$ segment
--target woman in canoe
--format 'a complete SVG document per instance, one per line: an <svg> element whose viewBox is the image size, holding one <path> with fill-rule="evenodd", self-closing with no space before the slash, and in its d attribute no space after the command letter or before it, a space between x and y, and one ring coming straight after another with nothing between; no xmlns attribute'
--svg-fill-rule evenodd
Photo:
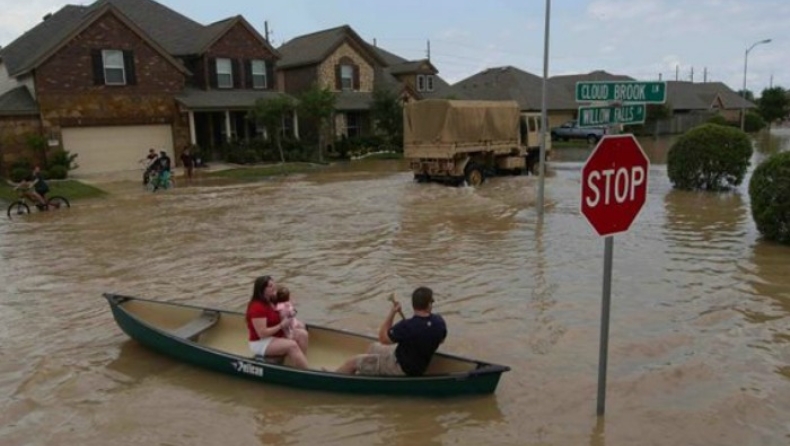
<svg viewBox="0 0 790 446"><path fill-rule="evenodd" d="M307 369L308 365L305 355L308 341L307 331L303 329L294 329L293 334L293 339L286 338L283 330L288 324L288 319L282 319L273 302L276 296L276 284L270 276L261 276L256 279L252 296L248 304L245 317L248 329L250 349L254 355L265 356L285 356L288 362L298 368Z"/></svg>

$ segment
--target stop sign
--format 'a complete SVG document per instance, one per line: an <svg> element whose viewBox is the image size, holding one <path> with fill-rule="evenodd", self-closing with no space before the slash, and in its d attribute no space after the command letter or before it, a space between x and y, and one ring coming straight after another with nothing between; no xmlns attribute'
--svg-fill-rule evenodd
<svg viewBox="0 0 790 446"><path fill-rule="evenodd" d="M648 184L649 161L635 137L629 133L622 135L606 135L599 142L589 157L582 170L581 201L581 212L600 236L606 236L617 233L627 231L645 203Z"/></svg>

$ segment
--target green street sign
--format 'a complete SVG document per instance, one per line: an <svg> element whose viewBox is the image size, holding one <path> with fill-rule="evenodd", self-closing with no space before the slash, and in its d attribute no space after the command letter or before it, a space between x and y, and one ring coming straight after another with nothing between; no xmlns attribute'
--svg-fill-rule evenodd
<svg viewBox="0 0 790 446"><path fill-rule="evenodd" d="M592 81L588 82L582 81L576 83L576 102L617 102L626 103L630 102L645 103L665 103L666 99L666 82L613 81Z"/></svg>
<svg viewBox="0 0 790 446"><path fill-rule="evenodd" d="M619 106L579 107L578 112L579 120L579 127L586 127L607 126L619 124L626 125L644 123L646 118L646 104L627 104Z"/></svg>

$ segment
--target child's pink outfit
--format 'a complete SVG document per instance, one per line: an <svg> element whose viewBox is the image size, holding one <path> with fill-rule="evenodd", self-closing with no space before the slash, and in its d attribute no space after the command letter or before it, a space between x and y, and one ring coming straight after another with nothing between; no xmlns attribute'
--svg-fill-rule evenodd
<svg viewBox="0 0 790 446"><path fill-rule="evenodd" d="M296 311L293 305L290 301L287 301L276 304L276 309L279 313L282 320L288 319L288 323L282 328L287 338L292 338L292 333L293 329L298 327L301 323L295 318L297 312Z"/></svg>

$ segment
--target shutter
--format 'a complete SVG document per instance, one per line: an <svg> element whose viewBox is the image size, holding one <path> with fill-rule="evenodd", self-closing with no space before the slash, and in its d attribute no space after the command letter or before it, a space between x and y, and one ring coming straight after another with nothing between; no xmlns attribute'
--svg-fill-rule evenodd
<svg viewBox="0 0 790 446"><path fill-rule="evenodd" d="M102 54L102 50L92 50L91 53L93 73L93 77L94 85L104 85L105 83L104 70Z"/></svg>
<svg viewBox="0 0 790 446"><path fill-rule="evenodd" d="M254 84L252 70L252 60L243 60L244 64L245 72L244 70L245 78L245 83L244 88L248 88L250 89L254 88Z"/></svg>
<svg viewBox="0 0 790 446"><path fill-rule="evenodd" d="M123 51L124 63L124 67L126 75L126 81L127 85L136 85L137 81L135 68L134 55L133 51Z"/></svg>
<svg viewBox="0 0 790 446"><path fill-rule="evenodd" d="M232 68L233 88L238 89L243 88L242 83L242 73L243 61L239 59L232 59Z"/></svg>
<svg viewBox="0 0 790 446"><path fill-rule="evenodd" d="M335 86L336 90L340 91L342 90L341 65L336 65L335 70Z"/></svg>
<svg viewBox="0 0 790 446"><path fill-rule="evenodd" d="M218 83L217 74L217 64L215 58L209 58L209 88L217 88Z"/></svg>
<svg viewBox="0 0 790 446"><path fill-rule="evenodd" d="M276 83L274 67L274 60L265 60L266 76L266 83L265 88L273 91L276 87Z"/></svg>
<svg viewBox="0 0 790 446"><path fill-rule="evenodd" d="M353 65L353 90L358 91L360 90L360 67L357 65Z"/></svg>

